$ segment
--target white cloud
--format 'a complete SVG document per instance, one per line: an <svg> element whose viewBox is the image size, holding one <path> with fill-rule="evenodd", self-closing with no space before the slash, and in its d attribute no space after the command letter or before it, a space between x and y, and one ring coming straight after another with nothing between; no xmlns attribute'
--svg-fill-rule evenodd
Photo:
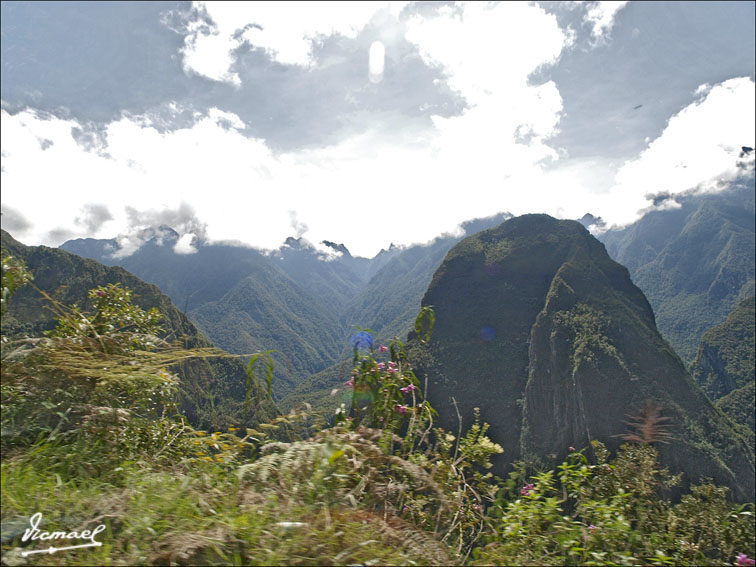
<svg viewBox="0 0 756 567"><path fill-rule="evenodd" d="M337 34L352 39L382 9L395 18L408 2L274 2L264 1L248 2L214 1L210 2L194 2L195 6L209 15L215 24L215 29L208 31L205 25L196 22L189 30L182 50L184 69L216 80L240 84L240 77L230 69L233 61L232 51L237 48L246 40L256 47L265 49L277 62L292 65L307 66L313 63L311 54L312 42L322 36Z"/></svg>
<svg viewBox="0 0 756 567"><path fill-rule="evenodd" d="M756 136L754 126L756 119L753 108L756 97L753 80L743 77L728 80L715 86L703 85L695 91L700 98L670 118L664 131L636 159L628 161L618 170L614 186L601 200L602 215L609 223L624 224L637 220L639 212L648 208L652 203L646 196L664 192L673 195L695 190L704 191L716 191L741 174L736 162L742 145L753 146Z"/></svg>
<svg viewBox="0 0 756 567"><path fill-rule="evenodd" d="M589 5L584 18L585 22L591 25L592 29L592 37L598 42L606 41L610 37L618 12L625 7L628 3L627 1L598 1Z"/></svg>
<svg viewBox="0 0 756 567"><path fill-rule="evenodd" d="M107 125L107 153L86 152L70 134L83 126L74 120L46 117L29 110L12 115L2 110L3 204L31 222L24 235L25 243L59 245L62 228L81 236L111 237L121 231L123 245L136 248L150 234L139 232L157 223L168 224L179 233L175 251L192 253L194 238L237 241L273 249L294 233L316 243L325 240L345 243L353 254L371 255L392 241L400 245L426 241L468 219L507 210L513 213L544 212L563 218L578 218L588 211L612 224L630 222L651 202L644 196L659 191L678 193L697 187L706 188L737 173L736 158L741 145L754 146L754 83L747 77L697 89L697 101L670 118L667 128L636 158L621 165L598 159L587 161L564 160L549 141L558 130L563 104L556 83L531 84L529 79L538 67L555 63L571 41L569 34L559 28L556 17L526 3L473 4L438 9L434 16L411 18L406 22L407 39L415 43L426 62L442 67L449 85L468 101L467 111L449 118L435 117L431 127L408 126L389 133L382 128L360 132L327 147L316 147L275 155L263 140L246 137L246 125L237 115L216 108L187 128L161 132L145 116L126 116ZM218 25L218 37L232 38L233 31L252 21L264 22L265 47L287 62L309 64L310 39L319 33L356 33L378 8L354 8L361 14L342 15L341 6L326 10L312 22L296 9L244 3L239 7L212 4L207 7ZM87 203L105 204L113 218L87 235L81 207ZM218 80L229 80L228 60L218 57L219 67L202 71ZM39 139L53 141L43 151ZM235 9L250 11L235 19Z"/></svg>
<svg viewBox="0 0 756 567"><path fill-rule="evenodd" d="M186 233L181 236L177 241L173 249L175 253L183 255L192 254L197 252L197 248L194 247L193 243L197 235L190 233Z"/></svg>
<svg viewBox="0 0 756 567"><path fill-rule="evenodd" d="M134 223L125 211L127 206L142 211L174 209L188 202L206 224L209 239L236 240L268 248L277 247L291 232L289 210L310 228L306 237L314 243L324 239L345 243L354 253L370 255L393 240L398 243L424 242L470 218L504 210L523 210L535 203L537 191L522 192L509 180L528 181L541 170L540 161L558 156L545 142L556 131L562 102L555 84L530 85L527 78L537 67L556 61L566 40L554 17L533 6L506 3L495 6L466 5L457 9L466 24L446 11L426 23L415 18L410 25L410 39L418 44L425 57L444 66L450 81L473 105L457 118L435 118L434 126L424 131L362 132L333 145L274 156L263 142L243 136L244 123L235 115L215 109L191 127L161 134L145 117L125 117L107 126L108 159L85 152L72 141L69 133L76 123L43 119L31 113L3 116L3 146L15 153L3 175L4 199L23 212L30 213L38 229L29 242L55 244L45 230L59 219L75 218L77 213L68 203L101 202L104 190L114 218L109 225L127 233ZM39 187L47 187L52 177L66 180L67 194L54 196L52 209L37 210ZM56 143L44 153L37 144L15 154L20 142L43 135ZM154 218L143 211L146 222ZM180 236L194 231L188 226Z"/></svg>

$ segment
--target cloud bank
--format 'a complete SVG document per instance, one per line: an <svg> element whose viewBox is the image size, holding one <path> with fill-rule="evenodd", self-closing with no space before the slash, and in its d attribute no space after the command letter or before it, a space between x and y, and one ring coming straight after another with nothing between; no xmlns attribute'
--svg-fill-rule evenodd
<svg viewBox="0 0 756 567"><path fill-rule="evenodd" d="M308 114L310 108L291 103L249 115L222 104L203 107L165 100L161 112L128 112L103 123L33 109L1 111L3 226L12 226L27 243L55 245L72 236L119 237L123 255L162 233L153 229L167 224L177 232L174 251L191 254L199 241L235 241L274 250L288 237L306 235L311 242L342 242L356 255L371 256L390 242L407 245L455 231L462 221L503 211L515 213L544 212L562 218L579 218L589 212L611 225L629 224L650 207L662 205L657 195L717 190L752 167L752 157L740 157L741 146L754 147L754 82L750 76L713 81L689 93L689 103L669 118L666 126L635 155L618 163L596 156L573 160L554 141L566 112L557 82L537 79L541 70L557 65L574 44L575 33L559 24L557 17L536 5L506 2L498 4L415 5L376 3L313 13L306 3L299 11L264 3L195 5L190 18L169 20L184 39L175 52L186 73L242 98L252 96L257 68L281 81L280 92L288 92L286 76L307 85L309 98L338 99L332 124L297 120L284 112ZM588 5L584 14L594 40L610 41L624 3L598 3ZM321 142L279 147L255 132L287 129L290 136ZM370 45L384 44L382 80L370 81ZM303 83L303 77L321 77L335 69L351 79L318 93L319 80ZM416 99L405 93L407 77L417 75L433 86ZM278 117L261 130L267 112ZM339 133L322 143L322 130ZM270 104L262 94L254 105ZM444 112L446 102L463 101Z"/></svg>

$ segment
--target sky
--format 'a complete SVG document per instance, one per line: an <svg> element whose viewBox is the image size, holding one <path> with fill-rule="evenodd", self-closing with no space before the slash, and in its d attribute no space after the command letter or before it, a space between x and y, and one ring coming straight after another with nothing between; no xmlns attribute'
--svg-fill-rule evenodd
<svg viewBox="0 0 756 567"><path fill-rule="evenodd" d="M56 246L73 237L114 238L136 250L147 227L168 224L180 234L175 253L193 253L197 242L232 241L263 249L278 248L288 236L302 237L321 249L323 240L345 244L354 255L371 257L387 246L426 242L443 233L458 233L461 222L498 213L546 213L559 218L602 217L604 228L632 223L650 210L677 206L675 196L724 190L732 182L753 179L754 155L741 147L756 147L754 2L416 2L1 2L1 226L24 244Z"/></svg>

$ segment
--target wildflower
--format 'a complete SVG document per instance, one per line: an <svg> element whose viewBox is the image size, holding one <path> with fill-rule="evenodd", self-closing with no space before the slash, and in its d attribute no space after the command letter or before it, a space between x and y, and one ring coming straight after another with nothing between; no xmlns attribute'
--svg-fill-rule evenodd
<svg viewBox="0 0 756 567"><path fill-rule="evenodd" d="M569 449L570 452L575 452L575 450L576 450L574 446L570 446Z"/></svg>
<svg viewBox="0 0 756 567"><path fill-rule="evenodd" d="M535 491L535 485L531 483L526 483L520 490L520 494L524 496L528 496L531 492Z"/></svg>
<svg viewBox="0 0 756 567"><path fill-rule="evenodd" d="M396 364L394 361L389 361L388 364L389 368L396 368L397 365Z"/></svg>
<svg viewBox="0 0 756 567"><path fill-rule="evenodd" d="M405 415L407 412L407 406L405 405L396 404L394 409L399 413Z"/></svg>
<svg viewBox="0 0 756 567"><path fill-rule="evenodd" d="M354 380L355 379L351 378L344 384L348 387L350 387L354 386Z"/></svg>
<svg viewBox="0 0 756 567"><path fill-rule="evenodd" d="M592 524L588 526L588 530L593 534L597 530L597 526L596 526Z"/></svg>
<svg viewBox="0 0 756 567"><path fill-rule="evenodd" d="M100 297L104 297L106 296L106 292L103 290L98 289L98 290L95 291L95 294Z"/></svg>
<svg viewBox="0 0 756 567"><path fill-rule="evenodd" d="M380 345L379 348L379 352L384 353L389 351L388 347L384 345Z"/></svg>
<svg viewBox="0 0 756 567"><path fill-rule="evenodd" d="M413 385L415 384L409 384L409 385L399 389L403 393L407 394L416 389L417 388Z"/></svg>
<svg viewBox="0 0 756 567"><path fill-rule="evenodd" d="M351 346L356 349L363 350L367 350L373 347L373 338L371 334L365 331L360 332L355 334L351 337L350 342Z"/></svg>
<svg viewBox="0 0 756 567"><path fill-rule="evenodd" d="M377 367L379 371L383 371L385 368L385 363L381 362L377 364Z"/></svg>
<svg viewBox="0 0 756 567"><path fill-rule="evenodd" d="M736 557L736 567L751 567L756 565L756 561L745 554L741 553Z"/></svg>

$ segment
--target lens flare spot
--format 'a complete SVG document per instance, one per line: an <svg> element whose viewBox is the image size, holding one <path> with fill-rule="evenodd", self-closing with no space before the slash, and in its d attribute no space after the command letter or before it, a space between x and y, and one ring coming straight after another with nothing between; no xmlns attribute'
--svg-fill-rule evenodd
<svg viewBox="0 0 756 567"><path fill-rule="evenodd" d="M369 48L369 78L371 82L378 83L382 81L384 72L385 60L385 45L380 41L374 41Z"/></svg>
<svg viewBox="0 0 756 567"><path fill-rule="evenodd" d="M356 386L353 394L354 398L354 402L357 407L366 407L372 404L374 397L372 392L369 386L366 385Z"/></svg>
<svg viewBox="0 0 756 567"><path fill-rule="evenodd" d="M498 277L501 272L501 267L498 262L493 262L485 265L485 270L488 275L492 277Z"/></svg>

